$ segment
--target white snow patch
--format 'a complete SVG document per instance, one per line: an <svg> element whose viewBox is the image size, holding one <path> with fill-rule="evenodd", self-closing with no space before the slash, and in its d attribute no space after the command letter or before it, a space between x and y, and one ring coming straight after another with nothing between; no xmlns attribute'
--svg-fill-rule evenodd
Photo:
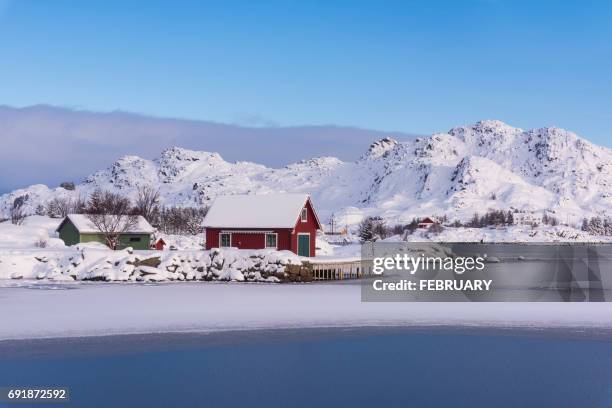
<svg viewBox="0 0 612 408"><path fill-rule="evenodd" d="M254 284L242 285L218 283L150 284L114 285L90 283L51 283L19 281L25 288L0 287L0 296L3 300L0 339L59 337L164 332L208 332L230 330L326 327L382 326L440 326L525 327L541 330L547 328L568 328L594 330L612 328L612 303L397 303L361 303L360 285L342 284L272 285ZM48 288L53 290L31 290L35 287ZM77 290L58 290L63 288L72 288ZM4 281L14 286L15 281Z"/></svg>

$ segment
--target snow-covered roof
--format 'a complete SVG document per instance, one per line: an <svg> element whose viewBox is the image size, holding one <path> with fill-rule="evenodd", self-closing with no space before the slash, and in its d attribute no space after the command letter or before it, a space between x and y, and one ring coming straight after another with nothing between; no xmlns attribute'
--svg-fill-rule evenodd
<svg viewBox="0 0 612 408"><path fill-rule="evenodd" d="M66 218L70 220L80 233L98 233L100 232L91 221L85 214L69 214ZM137 220L134 226L124 233L153 233L155 230L147 221L143 216L137 216ZM66 219L58 226L58 230L63 225Z"/></svg>
<svg viewBox="0 0 612 408"><path fill-rule="evenodd" d="M232 228L291 228L295 226L302 209L309 199L308 194L265 194L263 195L238 195L218 196L213 203L204 220L203 227Z"/></svg>

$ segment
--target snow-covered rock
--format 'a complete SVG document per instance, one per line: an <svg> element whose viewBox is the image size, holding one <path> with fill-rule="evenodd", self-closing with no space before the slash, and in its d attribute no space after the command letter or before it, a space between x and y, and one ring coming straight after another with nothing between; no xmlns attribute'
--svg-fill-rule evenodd
<svg viewBox="0 0 612 408"><path fill-rule="evenodd" d="M140 282L177 281L243 281L278 282L286 278L286 266L301 264L301 258L288 251L223 249L217 249L210 251L134 251L130 248L118 251L114 251L87 246L78 246L61 250L22 250L0 251L0 279L45 279L57 281L136 281Z"/></svg>

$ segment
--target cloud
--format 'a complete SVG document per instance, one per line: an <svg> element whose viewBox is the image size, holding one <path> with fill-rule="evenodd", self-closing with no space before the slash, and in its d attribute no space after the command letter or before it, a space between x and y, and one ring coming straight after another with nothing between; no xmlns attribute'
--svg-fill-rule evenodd
<svg viewBox="0 0 612 408"><path fill-rule="evenodd" d="M237 114L232 122L231 120L232 125L251 127L278 127L281 125L275 121L258 114Z"/></svg>
<svg viewBox="0 0 612 408"><path fill-rule="evenodd" d="M345 160L353 160L365 151L371 142L383 137L392 136L401 139L412 138L407 134L383 132L346 127L318 126L280 127L276 126L248 127L200 121L158 118L123 112L100 113L39 105L25 108L0 107L0 191L6 191L32 184L42 183L54 186L63 181L78 181L97 170L108 167L114 160L128 153L151 159L157 157L162 150L174 146L179 146L191 149L219 152L226 160L235 161L242 160L258 162L270 166L282 166L303 159L319 156L335 156Z"/></svg>

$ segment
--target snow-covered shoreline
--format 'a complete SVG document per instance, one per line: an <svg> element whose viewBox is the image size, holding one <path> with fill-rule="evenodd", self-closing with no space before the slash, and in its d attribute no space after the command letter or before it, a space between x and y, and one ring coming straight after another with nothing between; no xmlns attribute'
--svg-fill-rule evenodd
<svg viewBox="0 0 612 408"><path fill-rule="evenodd" d="M0 288L2 323L0 327L0 340L158 333L180 333L309 328L378 327L427 327L508 328L512 329L609 331L612 327L612 303L362 303L359 284L302 284L286 285L222 283L104 284L19 282L30 287L7 287L7 282L15 285L17 281L5 281L5 286ZM56 289L30 289L38 286Z"/></svg>
<svg viewBox="0 0 612 408"><path fill-rule="evenodd" d="M135 251L130 248L123 250L111 251L106 248L90 247L91 244L80 245L62 250L26 250L0 251L0 279L32 279L58 281L123 281L154 282L165 281L211 281L215 280L234 281L278 282L286 277L285 269L288 264L300 264L302 259L288 251L264 250L240 250L231 248L189 251Z"/></svg>

